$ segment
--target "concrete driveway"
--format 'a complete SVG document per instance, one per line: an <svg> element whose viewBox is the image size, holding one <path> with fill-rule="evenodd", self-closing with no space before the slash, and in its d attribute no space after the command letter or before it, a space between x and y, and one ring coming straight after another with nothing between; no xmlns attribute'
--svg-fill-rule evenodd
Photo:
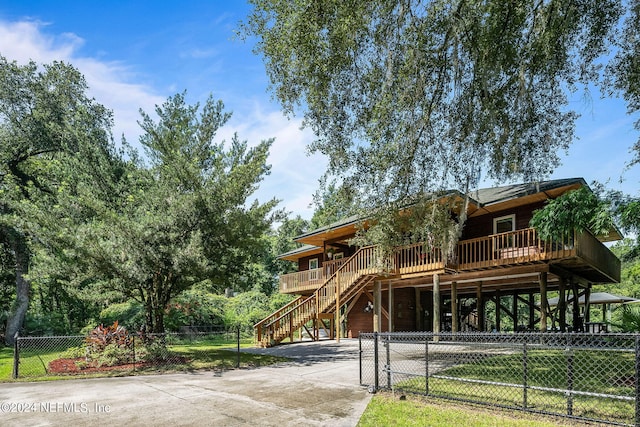
<svg viewBox="0 0 640 427"><path fill-rule="evenodd" d="M293 358L291 362L253 369L241 369L222 372L201 371L196 373L24 383L9 383L0 385L0 424L4 426L53 426L138 425L171 426L182 425L249 426L355 426L371 397L363 387L359 387L358 340L342 340L339 344L334 341L308 342L284 345L268 349L247 349L242 351L273 354Z"/></svg>

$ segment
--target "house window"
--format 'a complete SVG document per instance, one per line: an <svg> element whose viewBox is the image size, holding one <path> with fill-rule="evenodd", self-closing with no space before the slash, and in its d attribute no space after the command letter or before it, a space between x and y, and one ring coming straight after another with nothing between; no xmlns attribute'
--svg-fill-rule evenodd
<svg viewBox="0 0 640 427"><path fill-rule="evenodd" d="M509 215L497 218L494 218L493 223L494 234L496 234L508 232L515 231L515 214Z"/></svg>
<svg viewBox="0 0 640 427"><path fill-rule="evenodd" d="M338 253L335 253L333 258L335 259L333 260L336 260L344 258L344 253L342 252Z"/></svg>
<svg viewBox="0 0 640 427"><path fill-rule="evenodd" d="M318 278L318 274L319 262L318 258L314 258L309 260L309 270L310 270L309 274L310 280L317 280Z"/></svg>
<svg viewBox="0 0 640 427"><path fill-rule="evenodd" d="M494 242L493 243L495 249L508 248L512 247L514 243L513 240L513 234L501 234L503 233L507 233L515 231L515 214L511 214L503 217L494 218L493 223L493 227L494 235L499 235L493 238Z"/></svg>

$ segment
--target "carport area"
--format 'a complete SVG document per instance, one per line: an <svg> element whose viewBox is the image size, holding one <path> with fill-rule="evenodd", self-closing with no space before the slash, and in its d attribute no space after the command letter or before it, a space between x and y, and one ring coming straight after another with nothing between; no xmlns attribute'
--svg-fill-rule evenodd
<svg viewBox="0 0 640 427"><path fill-rule="evenodd" d="M334 341L305 342L265 349L247 349L242 351L273 354L291 358L291 362L253 369L240 369L221 372L201 371L192 373L40 382L3 384L0 390L2 426L45 426L144 425L167 426L171 425L262 426L355 426L371 397L365 389L359 386L358 340L348 340Z"/></svg>

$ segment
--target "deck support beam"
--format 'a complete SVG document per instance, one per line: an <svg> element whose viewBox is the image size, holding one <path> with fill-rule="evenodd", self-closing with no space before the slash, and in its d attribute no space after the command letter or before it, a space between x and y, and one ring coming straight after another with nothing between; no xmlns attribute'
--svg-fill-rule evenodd
<svg viewBox="0 0 640 427"><path fill-rule="evenodd" d="M456 333L459 332L459 324L458 301L457 286L457 282L453 281L451 285L451 300L452 322L452 333Z"/></svg>
<svg viewBox="0 0 640 427"><path fill-rule="evenodd" d="M531 332L532 331L534 330L536 321L535 320L535 297L533 292L529 292L528 305L528 309L529 313L528 318L528 328Z"/></svg>
<svg viewBox="0 0 640 427"><path fill-rule="evenodd" d="M558 304L557 308L559 319L559 327L561 332L566 332L566 282L564 277L559 277L559 291Z"/></svg>
<svg viewBox="0 0 640 427"><path fill-rule="evenodd" d="M501 294L500 290L496 290L495 293L495 323L494 328L496 332L500 332L501 330Z"/></svg>
<svg viewBox="0 0 640 427"><path fill-rule="evenodd" d="M433 277L433 334L440 334L440 303L441 299L440 290L440 279L438 274L434 274Z"/></svg>
<svg viewBox="0 0 640 427"><path fill-rule="evenodd" d="M421 302L421 293L420 288L416 287L415 290L415 302L416 300L415 308L416 306L415 314L416 326L416 330L420 331L424 329L423 320L423 315L422 317L423 310Z"/></svg>
<svg viewBox="0 0 640 427"><path fill-rule="evenodd" d="M339 344L341 336L341 303L340 298L341 294L340 279L340 275L338 270L335 274L336 280L336 312L335 314L336 318L335 323L336 321L336 340Z"/></svg>
<svg viewBox="0 0 640 427"><path fill-rule="evenodd" d="M476 307L478 316L477 317L478 326L478 331L483 332L485 329L484 303L482 291L482 284L481 282L477 284L476 293Z"/></svg>
<svg viewBox="0 0 640 427"><path fill-rule="evenodd" d="M382 306L381 301L382 299L381 282L378 280L374 282L374 295L373 302L374 306L373 311L373 332L381 332L381 326L382 324L381 311Z"/></svg>
<svg viewBox="0 0 640 427"><path fill-rule="evenodd" d="M573 332L583 331L582 324L580 317L579 300L579 292L578 283L571 278L570 283L572 288L573 294L572 309L573 307Z"/></svg>
<svg viewBox="0 0 640 427"><path fill-rule="evenodd" d="M585 332L587 332L586 324L590 323L591 322L590 315L590 302L591 288L591 284L589 284L586 289L585 292L585 297L584 316L585 328Z"/></svg>
<svg viewBox="0 0 640 427"><path fill-rule="evenodd" d="M389 282L388 287L388 332L393 332L394 330L394 309L393 311L394 297L393 299L394 294L392 284L393 283Z"/></svg>
<svg viewBox="0 0 640 427"><path fill-rule="evenodd" d="M547 332L547 319L549 304L548 306L547 289L547 273L542 271L539 275L539 283L541 299L540 306L540 332Z"/></svg>
<svg viewBox="0 0 640 427"><path fill-rule="evenodd" d="M514 292L512 296L512 316L513 328L514 332L519 330L518 329L519 325L518 324L518 296L517 292Z"/></svg>

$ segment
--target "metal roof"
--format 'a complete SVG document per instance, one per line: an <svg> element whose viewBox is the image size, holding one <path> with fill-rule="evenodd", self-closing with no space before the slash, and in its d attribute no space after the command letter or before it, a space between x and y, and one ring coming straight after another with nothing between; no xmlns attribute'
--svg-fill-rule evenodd
<svg viewBox="0 0 640 427"><path fill-rule="evenodd" d="M619 304L636 302L640 302L640 300L634 298L601 292L591 293L589 300L590 304ZM556 306L558 303L559 299L560 298L557 297L548 299L549 306ZM585 305L585 296L581 295L578 300L579 305ZM567 295L567 302L572 302L573 298Z"/></svg>
<svg viewBox="0 0 640 427"><path fill-rule="evenodd" d="M469 193L470 204L475 206L477 213L482 212L489 213L491 206L519 199L527 196L540 195L545 199L550 198L549 191L553 196L554 190L574 186L589 186L583 178L567 178L539 182L515 184L497 187L486 188L475 190ZM339 229L346 227L354 227L365 218L357 215L353 215L344 219L316 229L307 232L295 237L294 240L299 241L314 236L318 236ZM316 249L318 246L308 244L301 247L283 254L278 258L287 258ZM449 194L456 194L462 197L462 193L452 189Z"/></svg>
<svg viewBox="0 0 640 427"><path fill-rule="evenodd" d="M583 178L572 178L568 179L562 179L532 183L517 184L499 187L481 189L468 193L472 203L478 206L492 205L493 204L515 199L529 195L544 192L563 187L576 184L587 185ZM295 237L294 240L298 240L330 230L356 224L364 218L354 215L325 226L307 232ZM460 192L452 190L447 194L458 194L462 196Z"/></svg>

